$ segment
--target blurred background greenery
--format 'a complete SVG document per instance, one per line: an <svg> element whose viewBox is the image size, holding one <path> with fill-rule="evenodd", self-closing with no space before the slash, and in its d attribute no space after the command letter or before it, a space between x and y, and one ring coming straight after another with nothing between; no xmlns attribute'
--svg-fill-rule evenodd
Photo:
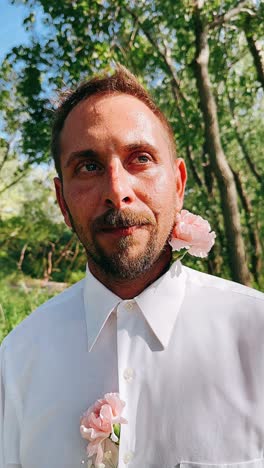
<svg viewBox="0 0 264 468"><path fill-rule="evenodd" d="M68 285L83 277L85 268L84 252L77 239L64 225L53 195L52 178L55 174L51 161L49 142L52 113L58 99L58 90L74 86L82 80L106 68L110 73L117 61L128 67L149 90L170 121L174 130L179 155L186 160L189 173L185 202L185 208L208 219L217 234L216 245L206 260L185 257L184 263L191 267L264 290L263 247L264 221L264 159L263 155L264 105L264 2L256 0L245 1L223 0L136 0L13 0L8 3L20 15L24 30L23 41L3 54L0 75L0 318L0 340L39 304Z"/></svg>

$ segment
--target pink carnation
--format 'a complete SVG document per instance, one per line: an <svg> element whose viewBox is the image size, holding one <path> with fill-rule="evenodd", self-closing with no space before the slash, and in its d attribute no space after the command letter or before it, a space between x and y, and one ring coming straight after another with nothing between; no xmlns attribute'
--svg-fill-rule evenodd
<svg viewBox="0 0 264 468"><path fill-rule="evenodd" d="M210 224L199 215L195 215L186 210L183 210L176 215L176 223L172 233L172 237L169 243L172 247L173 250L180 250L185 247L191 255L198 257L206 257L214 244L216 235L214 231L210 232L211 230Z"/></svg>
<svg viewBox="0 0 264 468"><path fill-rule="evenodd" d="M121 415L121 414L126 403L120 399L118 393L106 393L103 399L98 399L82 416L80 424L80 430L82 437L88 440L87 452L89 457L96 454L95 464L99 464L102 463L104 452L102 444L113 432L113 425L116 424L128 423Z"/></svg>

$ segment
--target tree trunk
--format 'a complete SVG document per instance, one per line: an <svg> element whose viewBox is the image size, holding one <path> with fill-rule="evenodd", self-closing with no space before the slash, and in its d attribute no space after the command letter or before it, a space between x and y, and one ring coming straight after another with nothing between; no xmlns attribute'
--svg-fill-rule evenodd
<svg viewBox="0 0 264 468"><path fill-rule="evenodd" d="M249 49L253 58L253 59L257 74L257 78L259 82L260 82L263 89L264 89L264 59L261 51L261 47L257 40L255 40L253 33L251 29L251 22L252 20L250 16L248 15L246 20L244 24L244 30L246 37Z"/></svg>
<svg viewBox="0 0 264 468"><path fill-rule="evenodd" d="M242 133L240 129L240 126L235 114L233 101L232 100L230 96L228 88L227 89L227 94L229 106L232 117L233 122L232 126L233 126L236 137L237 140L244 157L249 167L251 172L258 182L261 183L263 179L263 178L258 171L258 170L250 155L245 142L242 136Z"/></svg>
<svg viewBox="0 0 264 468"><path fill-rule="evenodd" d="M248 229L250 243L252 247L251 260L251 272L257 284L259 285L259 278L262 264L261 259L261 255L262 251L261 246L259 235L253 219L252 212L253 212L251 202L244 189L239 173L232 169L236 184L238 193L245 211L245 216Z"/></svg>
<svg viewBox="0 0 264 468"><path fill-rule="evenodd" d="M200 99L200 103L204 121L206 145L219 187L228 246L228 255L232 278L233 280L246 285L250 285L250 276L246 261L245 249L241 231L240 219L235 182L233 175L228 163L221 144L216 104L213 94L208 68L209 58L208 31L207 27L203 23L200 13L203 1L199 0L195 3L193 16L195 31L196 53L194 67L195 75Z"/></svg>
<svg viewBox="0 0 264 468"><path fill-rule="evenodd" d="M21 251L19 260L17 264L19 270L22 270L22 264L24 260L25 254L28 244L26 242L23 247Z"/></svg>

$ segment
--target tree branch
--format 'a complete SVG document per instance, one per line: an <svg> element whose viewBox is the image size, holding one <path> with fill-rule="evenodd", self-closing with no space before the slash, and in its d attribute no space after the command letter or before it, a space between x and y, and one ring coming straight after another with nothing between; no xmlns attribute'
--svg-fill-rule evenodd
<svg viewBox="0 0 264 468"><path fill-rule="evenodd" d="M68 251L70 250L71 246L73 243L75 239L75 236L74 233L66 245L60 253L59 257L58 257L54 263L54 267L57 267L65 256L66 256Z"/></svg>
<svg viewBox="0 0 264 468"><path fill-rule="evenodd" d="M0 315L2 323L4 323L6 319L5 315L4 310L1 304L0 305Z"/></svg>
<svg viewBox="0 0 264 468"><path fill-rule="evenodd" d="M19 260L17 264L18 269L21 270L22 270L22 265L25 255L26 250L28 245L28 243L25 243L21 251Z"/></svg>
<svg viewBox="0 0 264 468"><path fill-rule="evenodd" d="M140 20L135 12L129 8L125 6L125 10L131 15L140 27L142 31L150 43L158 53L161 59L162 59L166 66L173 79L175 87L177 88L178 92L183 100L187 100L186 99L182 94L180 90L180 86L178 78L172 65L170 51L167 46L165 46L163 42L164 50L161 49L157 41L155 41L149 31L144 28L144 24Z"/></svg>
<svg viewBox="0 0 264 468"><path fill-rule="evenodd" d="M130 50L134 43L136 36L138 32L139 27L138 26L138 20L136 20L134 24L134 26L131 33L128 44L128 49Z"/></svg>
<svg viewBox="0 0 264 468"><path fill-rule="evenodd" d="M248 13L248 9L245 9L249 2L248 0L240 0L234 8L232 8L225 13L221 15L218 15L212 22L208 24L208 28L210 29L214 29L216 27L220 26L225 23L226 23L239 14L244 8Z"/></svg>
<svg viewBox="0 0 264 468"><path fill-rule="evenodd" d="M1 171L4 165L7 161L10 154L10 150L13 142L15 139L15 137L13 137L7 142L5 141L6 146L4 155L2 160L0 164L0 171Z"/></svg>
<svg viewBox="0 0 264 468"><path fill-rule="evenodd" d="M22 179L25 175L24 171L18 178L14 179L11 183L7 185L1 190L0 191L0 195L14 185Z"/></svg>

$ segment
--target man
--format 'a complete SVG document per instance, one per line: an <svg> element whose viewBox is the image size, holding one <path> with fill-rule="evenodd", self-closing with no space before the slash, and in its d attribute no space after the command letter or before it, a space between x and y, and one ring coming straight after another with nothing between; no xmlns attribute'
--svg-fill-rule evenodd
<svg viewBox="0 0 264 468"><path fill-rule="evenodd" d="M182 208L186 178L185 164L181 158L176 158L172 132L166 119L134 77L120 66L112 77L95 78L68 95L57 111L53 129L52 150L58 174L55 183L58 202L67 225L75 231L86 250L88 264L86 278L42 306L25 320L4 340L1 351L2 369L1 468L81 468L86 462L86 441L80 437L80 415L107 392L118 392L126 404L123 415L129 423L122 426L119 453L119 467L140 468L204 467L209 465L242 468L264 467L264 338L264 295L246 287L183 267L179 261L171 265L171 249L168 242L178 213Z"/></svg>

